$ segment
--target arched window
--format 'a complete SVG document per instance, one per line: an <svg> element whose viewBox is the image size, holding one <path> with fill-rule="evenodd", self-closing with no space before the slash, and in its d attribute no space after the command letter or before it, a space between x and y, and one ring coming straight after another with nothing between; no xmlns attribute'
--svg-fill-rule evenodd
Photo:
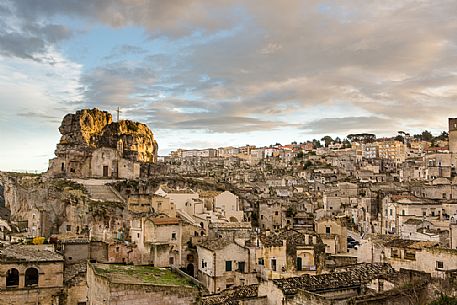
<svg viewBox="0 0 457 305"><path fill-rule="evenodd" d="M38 270L37 268L28 268L25 273L25 286L27 287L34 286L38 285L38 281L39 277Z"/></svg>
<svg viewBox="0 0 457 305"><path fill-rule="evenodd" d="M17 269L13 268L11 269L9 269L6 274L6 287L11 287L18 286L19 284L19 273Z"/></svg>

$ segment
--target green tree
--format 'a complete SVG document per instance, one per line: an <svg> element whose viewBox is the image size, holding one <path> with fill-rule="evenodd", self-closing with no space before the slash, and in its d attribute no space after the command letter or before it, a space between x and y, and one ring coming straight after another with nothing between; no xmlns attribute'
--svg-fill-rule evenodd
<svg viewBox="0 0 457 305"><path fill-rule="evenodd" d="M322 141L324 141L325 145L325 147L328 147L333 141L332 137L331 137L327 135L328 136L324 136L321 140Z"/></svg>
<svg viewBox="0 0 457 305"><path fill-rule="evenodd" d="M417 134L413 136L414 138L419 140L431 142L433 140L433 136L431 132L427 130L426 130L421 133L422 134Z"/></svg>
<svg viewBox="0 0 457 305"><path fill-rule="evenodd" d="M344 139L343 142L343 148L351 148L351 144L349 140L348 139Z"/></svg>
<svg viewBox="0 0 457 305"><path fill-rule="evenodd" d="M315 149L322 147L322 146L319 140L315 139L312 140L313 146Z"/></svg>

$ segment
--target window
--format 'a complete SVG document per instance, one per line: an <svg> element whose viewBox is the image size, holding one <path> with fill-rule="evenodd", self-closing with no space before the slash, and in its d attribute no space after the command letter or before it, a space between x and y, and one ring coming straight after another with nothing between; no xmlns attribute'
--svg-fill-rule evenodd
<svg viewBox="0 0 457 305"><path fill-rule="evenodd" d="M25 285L26 287L37 286L39 277L38 269L34 268L28 268L25 273Z"/></svg>
<svg viewBox="0 0 457 305"><path fill-rule="evenodd" d="M204 268L205 267L205 263L203 259L202 259L201 263L201 267Z"/></svg>
<svg viewBox="0 0 457 305"><path fill-rule="evenodd" d="M278 270L277 269L277 264L276 259L272 259L271 262L271 269L274 271Z"/></svg>
<svg viewBox="0 0 457 305"><path fill-rule="evenodd" d="M176 240L176 233L172 233L172 237L171 238L172 240Z"/></svg>
<svg viewBox="0 0 457 305"><path fill-rule="evenodd" d="M6 274L6 287L11 287L20 285L19 284L19 273L17 269L13 268L11 269L9 269Z"/></svg>
<svg viewBox="0 0 457 305"><path fill-rule="evenodd" d="M393 210L391 208L389 211L389 215L392 216L393 214Z"/></svg>
<svg viewBox="0 0 457 305"><path fill-rule="evenodd" d="M443 269L444 267L444 263L441 261L436 261L436 269Z"/></svg>
<svg viewBox="0 0 457 305"><path fill-rule="evenodd" d="M140 233L137 233L137 238L140 238Z"/></svg>
<svg viewBox="0 0 457 305"><path fill-rule="evenodd" d="M225 264L226 265L225 270L228 272L232 271L232 261L226 261Z"/></svg>
<svg viewBox="0 0 457 305"><path fill-rule="evenodd" d="M245 271L245 262L238 262L238 271L242 273L246 272Z"/></svg>
<svg viewBox="0 0 457 305"><path fill-rule="evenodd" d="M172 265L174 264L174 257L169 257L169 264Z"/></svg>
<svg viewBox="0 0 457 305"><path fill-rule="evenodd" d="M405 249L404 257L405 259L409 260L413 260L417 259L415 257L415 253L414 251L406 250Z"/></svg>
<svg viewBox="0 0 457 305"><path fill-rule="evenodd" d="M66 230L67 232L71 231L71 225L66 225Z"/></svg>
<svg viewBox="0 0 457 305"><path fill-rule="evenodd" d="M402 210L402 214L404 217L405 213L405 210Z"/></svg>
<svg viewBox="0 0 457 305"><path fill-rule="evenodd" d="M275 211L275 215L278 215L279 214L278 211Z"/></svg>
<svg viewBox="0 0 457 305"><path fill-rule="evenodd" d="M331 228L328 226L326 226L326 233L328 236L331 232Z"/></svg>
<svg viewBox="0 0 457 305"><path fill-rule="evenodd" d="M395 258L399 258L400 257L399 252L399 250L394 248L391 248L391 257Z"/></svg>
<svg viewBox="0 0 457 305"><path fill-rule="evenodd" d="M264 259L263 258L259 258L258 260L258 264L260 265L264 265Z"/></svg>

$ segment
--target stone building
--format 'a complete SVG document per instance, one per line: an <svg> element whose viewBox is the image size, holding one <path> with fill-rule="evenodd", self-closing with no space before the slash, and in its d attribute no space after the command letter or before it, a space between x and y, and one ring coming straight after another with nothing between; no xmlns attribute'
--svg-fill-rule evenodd
<svg viewBox="0 0 457 305"><path fill-rule="evenodd" d="M345 253L347 252L347 229L344 220L341 218L327 217L323 217L316 221L315 231L321 238L325 245L325 252L330 254Z"/></svg>
<svg viewBox="0 0 457 305"><path fill-rule="evenodd" d="M214 201L214 210L220 209L227 220L228 219L229 221L240 222L244 220L244 214L240 206L240 202L239 197L229 191L225 191L215 196Z"/></svg>
<svg viewBox="0 0 457 305"><path fill-rule="evenodd" d="M449 149L450 153L455 154L457 154L457 118L449 118Z"/></svg>
<svg viewBox="0 0 457 305"><path fill-rule="evenodd" d="M144 219L143 224L144 231L143 232L144 239L143 243L146 251L149 255L149 263L157 267L180 266L182 259L182 244L181 239L182 235L181 228L181 224L177 218L165 217L155 217L153 218L148 218Z"/></svg>
<svg viewBox="0 0 457 305"><path fill-rule="evenodd" d="M271 233L260 236L259 241L255 244L257 263L257 269L260 277L264 279L274 279L295 276L299 274L309 273L314 274L321 271L324 263L325 249L321 239L315 232L300 232L293 230L285 230L277 234Z"/></svg>
<svg viewBox="0 0 457 305"><path fill-rule="evenodd" d="M148 266L139 266L108 264L97 264L88 263L87 270L88 300L88 305L103 305L107 304L126 305L136 304L165 305L187 305L198 304L198 301L201 297L200 289L185 275L176 273L168 268L156 268Z"/></svg>
<svg viewBox="0 0 457 305"><path fill-rule="evenodd" d="M439 247L439 243L435 242L396 239L385 243L383 250L385 256L384 260L392 265L397 270L402 268L420 271L428 273L433 277L440 278L444 278L446 271L457 269L457 249L452 249Z"/></svg>
<svg viewBox="0 0 457 305"><path fill-rule="evenodd" d="M330 273L308 276L294 277L264 282L259 285L258 292L258 296L267 296L267 305L286 304L329 304L349 304L343 301L362 294L366 287L372 280L384 275L393 274L394 270L388 264L364 264L352 266L348 271L334 273ZM334 303L337 299L339 303Z"/></svg>
<svg viewBox="0 0 457 305"><path fill-rule="evenodd" d="M215 293L234 286L256 284L257 280L255 270L255 253L245 246L231 239L220 239L210 240L208 239L197 245L198 263L198 269L197 278L210 292Z"/></svg>
<svg viewBox="0 0 457 305"><path fill-rule="evenodd" d="M64 260L62 256L56 253L44 249L44 246L18 246L14 245L0 250L0 303L14 305L24 305L47 304L58 305L63 301L64 287Z"/></svg>

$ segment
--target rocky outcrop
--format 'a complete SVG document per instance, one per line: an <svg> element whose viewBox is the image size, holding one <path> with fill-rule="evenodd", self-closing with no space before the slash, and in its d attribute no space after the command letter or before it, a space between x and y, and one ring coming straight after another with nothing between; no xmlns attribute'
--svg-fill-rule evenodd
<svg viewBox="0 0 457 305"><path fill-rule="evenodd" d="M120 139L122 140L123 150L123 157L130 160L145 162L154 162L158 147L151 130L144 124L127 120L121 120L120 122L107 125L102 132L100 136L96 139L98 147L107 147L116 148Z"/></svg>
<svg viewBox="0 0 457 305"><path fill-rule="evenodd" d="M90 110L88 109L79 110L74 114L68 114L65 116L59 129L62 136L58 145L58 149L65 149L72 146L87 146L95 148L96 144L95 139L102 131L106 126L112 123L112 115L105 111L104 111L95 108Z"/></svg>
<svg viewBox="0 0 457 305"><path fill-rule="evenodd" d="M119 122L112 122L112 114L95 108L80 110L73 114L66 114L59 129L62 136L55 152L56 156L62 157L69 153L79 153L85 156L89 155L92 151L98 148L105 147L117 149L121 148L123 157L132 161L149 162L154 162L158 151L158 146L150 129L144 124L127 120L123 120Z"/></svg>

